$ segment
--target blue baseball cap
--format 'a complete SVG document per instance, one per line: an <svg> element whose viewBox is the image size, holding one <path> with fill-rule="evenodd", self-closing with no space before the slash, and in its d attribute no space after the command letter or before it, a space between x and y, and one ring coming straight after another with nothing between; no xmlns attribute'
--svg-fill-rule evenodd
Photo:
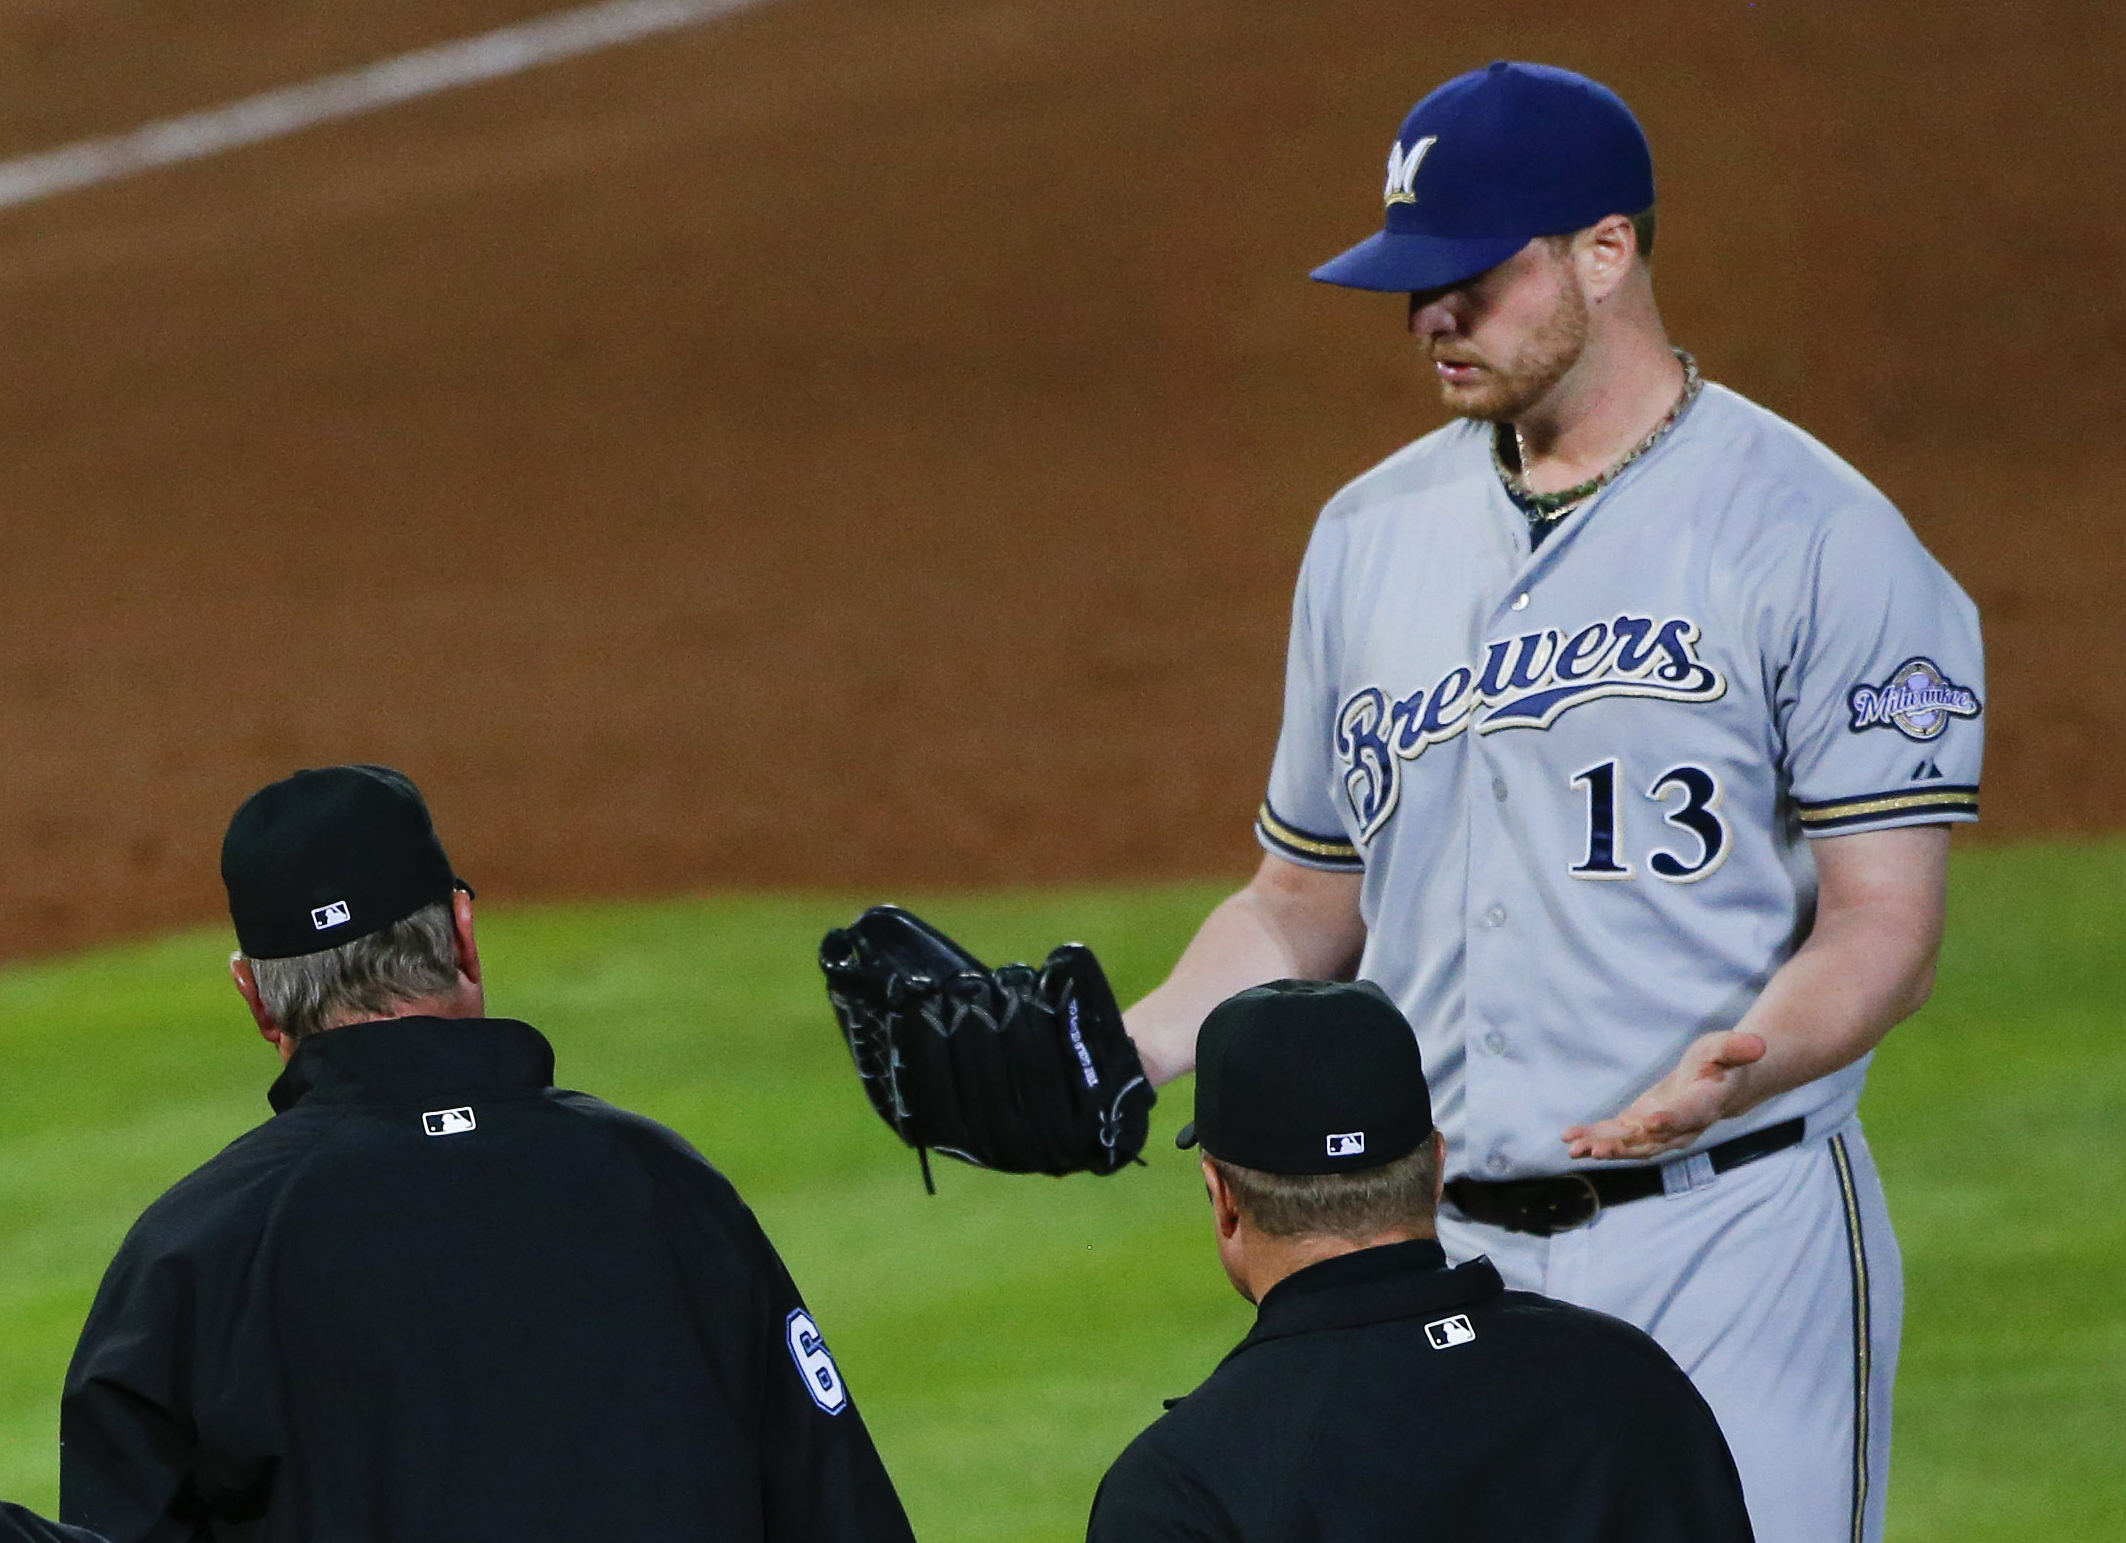
<svg viewBox="0 0 2126 1543"><path fill-rule="evenodd" d="M1383 230L1312 272L1315 281L1368 290L1413 292L1455 285L1503 262L1533 238L1580 230L1612 214L1636 215L1656 202L1651 154L1642 129L1621 97L1589 78L1551 66L1498 61L1443 84L1416 105L1405 119L1389 157Z"/></svg>

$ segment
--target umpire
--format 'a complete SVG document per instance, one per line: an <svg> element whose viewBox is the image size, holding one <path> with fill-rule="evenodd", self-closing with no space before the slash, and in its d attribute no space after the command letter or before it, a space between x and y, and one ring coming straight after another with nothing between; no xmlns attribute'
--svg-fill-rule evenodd
<svg viewBox="0 0 2126 1543"><path fill-rule="evenodd" d="M1363 1543L1745 1543L1752 1536L1735 1467L1707 1404L1649 1336L1614 1318L1504 1288L1485 1258L1450 1268L1433 1234L1443 1154L1415 1039L1400 1011L1374 985L1283 981L1241 992L1213 1009L1201 1028L1194 1119L1177 1141L1200 1146L1222 1263L1238 1292L1259 1308L1254 1328L1205 1383L1134 1440L1108 1472L1092 1508L1089 1543L1261 1543L1305 1537Z"/></svg>
<svg viewBox="0 0 2126 1543"><path fill-rule="evenodd" d="M530 1025L486 1016L470 891L458 882L413 783L381 766L303 771L252 796L233 817L221 859L240 951L230 966L240 993L287 1065L268 1095L275 1114L161 1197L130 1232L101 1286L68 1373L62 1408L62 1517L124 1543L235 1539L277 1543L582 1543L585 1539L909 1542L912 1532L818 1327L758 1223L726 1180L670 1130L581 1094L555 1090L551 1047Z"/></svg>

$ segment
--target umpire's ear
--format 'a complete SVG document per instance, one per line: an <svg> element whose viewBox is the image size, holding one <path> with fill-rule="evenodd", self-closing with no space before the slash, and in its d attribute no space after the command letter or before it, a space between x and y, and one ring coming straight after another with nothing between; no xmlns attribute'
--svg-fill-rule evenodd
<svg viewBox="0 0 2126 1543"><path fill-rule="evenodd" d="M1221 1265L1234 1289L1251 1304L1259 1300L1252 1278L1251 1243L1256 1250L1261 1247L1261 1235L1242 1225L1243 1219L1231 1187L1212 1159L1206 1154L1202 1160L1202 1170L1214 1217L1217 1247Z"/></svg>
<svg viewBox="0 0 2126 1543"><path fill-rule="evenodd" d="M1201 1167L1219 1238L1223 1241L1232 1239L1237 1232L1240 1222L1240 1213L1231 1189L1211 1159L1207 1156L1201 1159Z"/></svg>
<svg viewBox="0 0 2126 1543"><path fill-rule="evenodd" d="M476 987L482 984L482 969L474 931L473 894L468 889L457 888L451 894L453 912L452 919L458 969L468 983Z"/></svg>
<svg viewBox="0 0 2126 1543"><path fill-rule="evenodd" d="M231 953L229 965L232 981L244 1000L263 1038L273 1045L285 1064L294 1050L294 1043L263 1002L250 962L241 952Z"/></svg>

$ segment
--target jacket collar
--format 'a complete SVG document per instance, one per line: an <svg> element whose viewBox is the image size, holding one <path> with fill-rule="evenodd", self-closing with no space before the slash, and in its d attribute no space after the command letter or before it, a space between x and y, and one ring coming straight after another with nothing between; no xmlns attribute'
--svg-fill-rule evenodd
<svg viewBox="0 0 2126 1543"><path fill-rule="evenodd" d="M538 1031L518 1020L408 1017L353 1024L316 1034L300 1043L267 1097L276 1114L302 1104L391 1104L420 1101L433 1093L533 1091L553 1086L554 1059L550 1045Z"/></svg>
<svg viewBox="0 0 2126 1543"><path fill-rule="evenodd" d="M1432 1239L1417 1239L1360 1250L1320 1262L1293 1273L1264 1295L1254 1328L1231 1354L1236 1355L1266 1340L1304 1333L1449 1312L1501 1294L1504 1282L1486 1257L1449 1269L1442 1247Z"/></svg>

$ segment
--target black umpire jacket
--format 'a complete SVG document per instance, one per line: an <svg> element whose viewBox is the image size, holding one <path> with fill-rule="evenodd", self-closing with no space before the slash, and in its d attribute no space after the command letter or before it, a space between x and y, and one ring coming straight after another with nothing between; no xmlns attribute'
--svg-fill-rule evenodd
<svg viewBox="0 0 2126 1543"><path fill-rule="evenodd" d="M1448 1269L1438 1244L1422 1239L1347 1254L1298 1271L1265 1293L1255 1327L1206 1382L1135 1439L1109 1471L1093 1504L1089 1543L1738 1543L1752 1538L1736 1468L1709 1408L1679 1368L1647 1335L1620 1321L1532 1294L1506 1291L1488 1259Z"/></svg>
<svg viewBox="0 0 2126 1543"><path fill-rule="evenodd" d="M16 1505L0 1501L0 1543L104 1543L92 1534L80 1529L54 1524Z"/></svg>
<svg viewBox="0 0 2126 1543"><path fill-rule="evenodd" d="M912 1535L887 1473L789 1274L733 1187L671 1130L582 1094L554 1090L548 1042L519 1021L409 1018L351 1025L302 1042L269 1095L276 1114L173 1188L136 1223L101 1285L67 1377L61 1413L62 1516L120 1543L544 1543L709 1543L908 1543Z"/></svg>

